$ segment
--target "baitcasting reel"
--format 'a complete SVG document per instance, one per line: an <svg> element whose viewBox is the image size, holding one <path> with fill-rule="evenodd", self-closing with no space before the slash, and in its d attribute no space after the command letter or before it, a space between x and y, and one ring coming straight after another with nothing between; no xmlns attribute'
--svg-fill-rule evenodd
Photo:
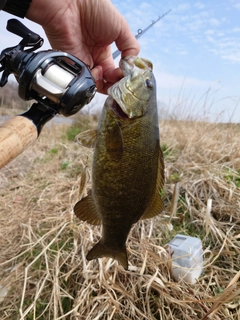
<svg viewBox="0 0 240 320"><path fill-rule="evenodd" d="M78 112L83 107L91 101L96 92L96 85L88 67L81 61L75 57L67 53L55 50L42 51L35 53L33 51L41 47L43 43L43 39L38 35L27 28L22 23L15 19L10 19L7 24L7 30L23 38L18 45L3 50L0 56L0 71L2 74L0 81L1 88L7 83L9 74L14 74L19 85L18 92L21 99L26 100L35 99L43 108L43 106L52 114L51 118L58 113L68 117Z"/></svg>

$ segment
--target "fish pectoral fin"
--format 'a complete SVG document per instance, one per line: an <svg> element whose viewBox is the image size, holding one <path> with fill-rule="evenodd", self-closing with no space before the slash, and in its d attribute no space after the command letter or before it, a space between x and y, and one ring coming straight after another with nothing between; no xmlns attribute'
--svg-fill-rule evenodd
<svg viewBox="0 0 240 320"><path fill-rule="evenodd" d="M97 129L89 129L77 135L74 140L76 142L80 145L86 147L90 148L94 148L95 146L97 134Z"/></svg>
<svg viewBox="0 0 240 320"><path fill-rule="evenodd" d="M92 192L90 192L87 197L84 198L79 201L75 204L74 209L73 209L75 214L80 220L85 221L93 225L99 225L101 222L98 215L91 193Z"/></svg>
<svg viewBox="0 0 240 320"><path fill-rule="evenodd" d="M113 249L103 245L100 239L100 241L88 252L86 259L87 257L87 260L91 260L99 258L106 257L112 258L118 261L124 268L126 271L128 268L128 261L126 248L124 245L124 248L120 250L121 249Z"/></svg>
<svg viewBox="0 0 240 320"><path fill-rule="evenodd" d="M157 180L156 185L155 192L149 206L148 207L145 211L140 220L152 218L156 216L160 213L162 212L164 205L163 206L163 201L160 194L163 189L164 183L164 167L163 154L161 149L159 145L159 149L158 168Z"/></svg>
<svg viewBox="0 0 240 320"><path fill-rule="evenodd" d="M87 166L86 165L83 169L80 180L79 189L79 199L81 200L84 194L87 187L87 183L89 182L90 178L90 174L89 170Z"/></svg>
<svg viewBox="0 0 240 320"><path fill-rule="evenodd" d="M122 132L120 126L116 123L113 125L108 127L106 131L106 150L113 160L119 160L122 158L124 150Z"/></svg>

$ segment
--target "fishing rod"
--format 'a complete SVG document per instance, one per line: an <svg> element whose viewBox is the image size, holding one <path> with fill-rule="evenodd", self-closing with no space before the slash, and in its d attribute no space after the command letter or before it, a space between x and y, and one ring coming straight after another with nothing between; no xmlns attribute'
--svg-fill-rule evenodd
<svg viewBox="0 0 240 320"><path fill-rule="evenodd" d="M171 12L172 9L169 9L169 10L157 18L154 22L154 19L151 24L144 29L142 30L143 29L138 29L137 34L135 36L136 39L138 39L151 28L152 28L154 24L155 24L170 12ZM117 58L120 54L121 52L118 50L116 50L112 55L113 59Z"/></svg>

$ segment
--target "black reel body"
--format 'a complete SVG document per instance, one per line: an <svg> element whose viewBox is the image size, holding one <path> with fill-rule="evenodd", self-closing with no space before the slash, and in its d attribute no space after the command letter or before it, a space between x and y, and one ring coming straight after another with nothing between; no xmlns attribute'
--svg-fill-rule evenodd
<svg viewBox="0 0 240 320"><path fill-rule="evenodd" d="M13 74L19 83L18 92L21 99L26 100L35 99L42 105L52 110L52 113L59 113L65 116L70 116L78 112L82 107L90 102L96 93L96 85L88 67L82 61L67 53L55 50L42 51L35 53L34 50L40 47L43 43L43 39L38 35L28 29L16 19L12 19L8 21L7 29L23 38L21 42L16 46L3 50L0 57L0 71L3 71L0 82L0 86L4 86L7 82L9 74Z"/></svg>

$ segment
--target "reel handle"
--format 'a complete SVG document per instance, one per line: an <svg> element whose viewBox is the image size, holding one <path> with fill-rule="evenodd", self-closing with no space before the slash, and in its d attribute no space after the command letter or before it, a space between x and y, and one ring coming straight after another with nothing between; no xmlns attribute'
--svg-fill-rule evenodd
<svg viewBox="0 0 240 320"><path fill-rule="evenodd" d="M16 19L9 19L7 23L6 29L10 32L14 34L19 36L24 39L26 38L28 41L27 45L30 46L37 44L40 41L44 42L43 41L43 40L40 36L29 29L26 26Z"/></svg>

